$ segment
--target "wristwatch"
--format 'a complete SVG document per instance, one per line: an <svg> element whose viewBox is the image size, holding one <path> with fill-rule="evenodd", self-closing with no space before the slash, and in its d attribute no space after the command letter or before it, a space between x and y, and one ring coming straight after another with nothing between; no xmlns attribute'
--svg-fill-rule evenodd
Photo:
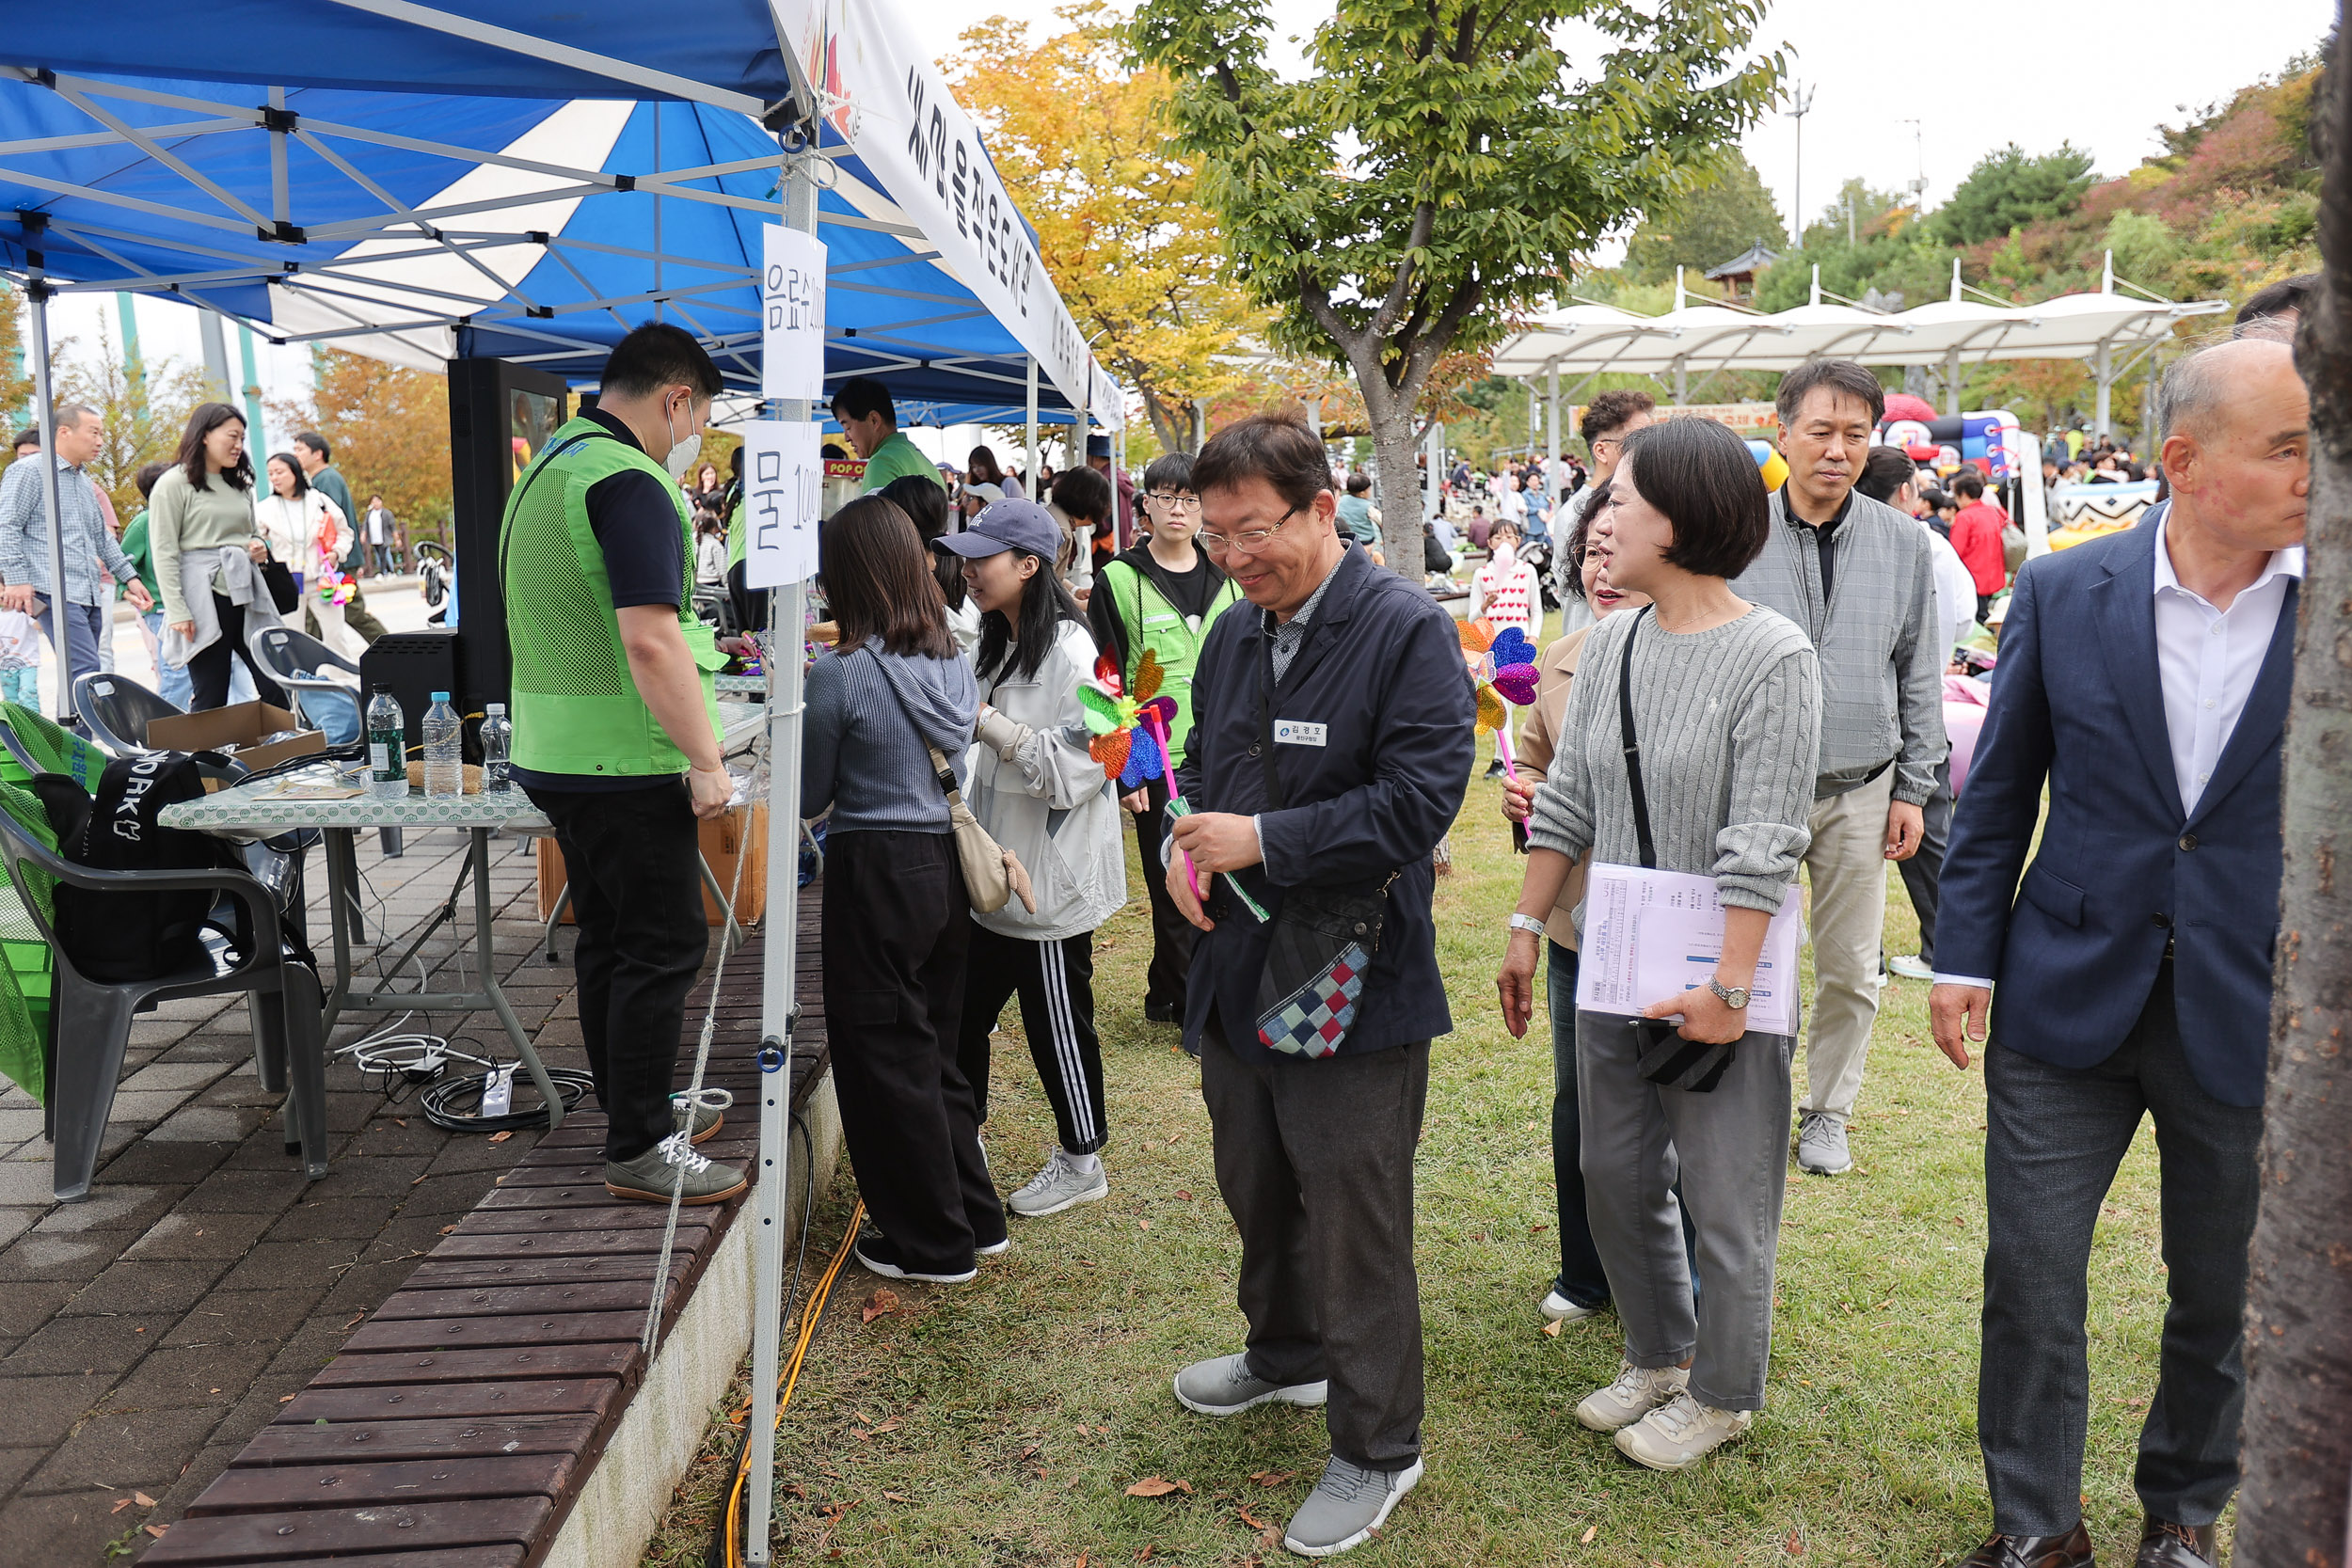
<svg viewBox="0 0 2352 1568"><path fill-rule="evenodd" d="M1749 1004L1751 995L1749 988L1727 988L1710 974L1707 982L1708 988L1727 1006L1735 1010L1744 1010Z"/></svg>
<svg viewBox="0 0 2352 1568"><path fill-rule="evenodd" d="M1544 920L1514 911L1509 916L1508 925L1511 929L1529 932L1540 938L1548 936L1548 928Z"/></svg>

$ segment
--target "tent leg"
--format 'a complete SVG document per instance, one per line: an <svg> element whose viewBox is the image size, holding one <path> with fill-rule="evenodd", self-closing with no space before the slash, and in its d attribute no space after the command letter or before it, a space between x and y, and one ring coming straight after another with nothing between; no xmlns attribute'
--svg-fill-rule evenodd
<svg viewBox="0 0 2352 1568"><path fill-rule="evenodd" d="M71 639L67 626L65 552L62 539L60 482L56 458L55 396L50 365L51 348L46 309L52 290L37 278L28 286L33 333L32 356L38 423L41 438L44 514L48 531L51 576L51 642L57 668L56 706L58 722L69 726L75 722L72 693ZM103 634L111 634L111 621L102 620Z"/></svg>
<svg viewBox="0 0 2352 1568"><path fill-rule="evenodd" d="M2113 380L2109 341L2103 340L2097 346L2094 362L2096 384L2094 436L2101 440L2108 439L2110 434L2111 396Z"/></svg>
<svg viewBox="0 0 2352 1568"><path fill-rule="evenodd" d="M1561 499L1560 432L1560 395L1558 369L1555 363L1548 372L1547 445L1546 482L1548 511L1555 514ZM1559 537L1555 529L1555 541Z"/></svg>
<svg viewBox="0 0 2352 1568"><path fill-rule="evenodd" d="M1026 414L1025 442L1025 483L1029 499L1041 504L1046 499L1039 485L1039 371L1034 355L1026 356Z"/></svg>
<svg viewBox="0 0 2352 1568"><path fill-rule="evenodd" d="M1688 401L1687 356L1677 356L1673 362L1675 405L1678 407L1686 405Z"/></svg>
<svg viewBox="0 0 2352 1568"><path fill-rule="evenodd" d="M1962 412L1961 402L1959 351L1955 349L1947 352L1944 372L1946 413L1947 417L1958 417Z"/></svg>

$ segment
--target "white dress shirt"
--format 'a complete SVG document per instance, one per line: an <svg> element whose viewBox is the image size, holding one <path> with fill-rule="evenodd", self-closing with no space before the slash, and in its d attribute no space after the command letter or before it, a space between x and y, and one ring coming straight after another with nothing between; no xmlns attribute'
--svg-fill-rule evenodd
<svg viewBox="0 0 2352 1568"><path fill-rule="evenodd" d="M2299 546L2274 551L2257 581L2237 593L2225 611L2181 584L2169 552L2169 516L2157 525L2153 568L2153 620L2162 700L2178 795L2185 818L2192 814L2245 707L2274 636L2289 580L2302 578L2306 553ZM1991 979L1937 974L1936 982L1990 988Z"/></svg>

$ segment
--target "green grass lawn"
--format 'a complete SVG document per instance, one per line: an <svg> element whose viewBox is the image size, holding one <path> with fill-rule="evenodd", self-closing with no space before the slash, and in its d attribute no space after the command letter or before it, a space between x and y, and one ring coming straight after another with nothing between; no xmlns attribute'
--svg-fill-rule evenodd
<svg viewBox="0 0 2352 1568"><path fill-rule="evenodd" d="M1362 1564L1490 1564L1942 1563L1971 1548L1990 1525L1974 1423L1981 1247L1981 1079L1954 1071L1929 1042L1924 984L1894 980L1884 995L1847 1176L1788 1180L1769 1403L1747 1437L1680 1478L1642 1471L1573 1419L1575 1401L1615 1373L1620 1341L1607 1314L1545 1337L1534 1307L1557 1267L1548 1132L1550 1058L1545 1022L1514 1042L1497 1021L1492 979L1520 875L1490 782L1478 781L1453 836L1454 873L1438 883L1438 927L1456 1031L1437 1043L1419 1173L1419 1259L1427 1361L1426 1477L1377 1540L1349 1556ZM1284 1523L1317 1476L1327 1449L1319 1412L1276 1406L1220 1422L1184 1413L1168 1387L1178 1366L1242 1345L1232 1284L1239 1245L1214 1187L1208 1124L1175 1029L1140 1019L1149 915L1133 871L1134 901L1098 934L1097 997L1110 1095L1109 1199L1040 1222L1014 1220L1014 1248L961 1289L897 1288L899 1309L863 1323L859 1307L882 1282L846 1269L778 1437L778 1554L865 1564L1236 1564L1288 1557L1258 1528ZM2087 1513L2102 1552L2128 1562L2139 1524L2129 1474L2159 1348L2161 1285L2153 1145L2142 1135L2104 1213L2093 1259ZM1009 1007L998 1043L989 1145L1004 1187L1024 1181L1052 1143L1053 1123ZM647 1563L699 1564L732 1431L721 1425L678 1496ZM844 1179L818 1213L812 1274L847 1223L851 1184ZM1887 951L1915 950L1914 915L1891 869ZM1157 1475L1191 1490L1147 1500L1124 1489Z"/></svg>

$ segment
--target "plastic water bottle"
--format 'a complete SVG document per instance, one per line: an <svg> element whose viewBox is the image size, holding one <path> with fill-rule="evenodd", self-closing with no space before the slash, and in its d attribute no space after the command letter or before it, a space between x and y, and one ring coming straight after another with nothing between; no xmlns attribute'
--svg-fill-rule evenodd
<svg viewBox="0 0 2352 1568"><path fill-rule="evenodd" d="M462 721L451 704L448 691L435 691L421 723L424 789L427 798L445 799L460 797L463 791Z"/></svg>
<svg viewBox="0 0 2352 1568"><path fill-rule="evenodd" d="M485 704L485 715L480 729L480 737L483 752L482 780L484 793L507 793L512 790L509 769L513 727L504 704Z"/></svg>
<svg viewBox="0 0 2352 1568"><path fill-rule="evenodd" d="M365 720L371 794L377 799L404 799L408 793L404 710L389 688L378 686L366 710Z"/></svg>

